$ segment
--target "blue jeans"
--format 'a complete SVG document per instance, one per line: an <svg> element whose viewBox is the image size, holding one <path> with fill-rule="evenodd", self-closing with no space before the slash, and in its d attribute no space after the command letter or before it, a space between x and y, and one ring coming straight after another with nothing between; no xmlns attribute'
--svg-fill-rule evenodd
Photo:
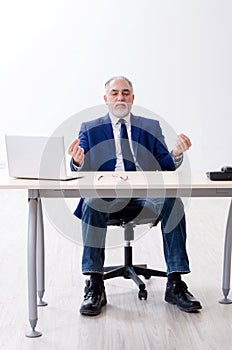
<svg viewBox="0 0 232 350"><path fill-rule="evenodd" d="M82 208L82 227L83 243L82 270L83 274L90 274L95 272L99 273L103 273L103 269L105 257L105 241L107 229L107 221L110 213L116 211L123 209L128 203L142 207L146 207L154 212L154 217L159 217L162 231L164 255L167 267L167 274L175 272L179 272L183 274L190 272L189 266L189 262L186 250L186 226L184 209L183 204L180 198L132 198L134 199L107 198L103 199L99 198L85 198Z"/></svg>

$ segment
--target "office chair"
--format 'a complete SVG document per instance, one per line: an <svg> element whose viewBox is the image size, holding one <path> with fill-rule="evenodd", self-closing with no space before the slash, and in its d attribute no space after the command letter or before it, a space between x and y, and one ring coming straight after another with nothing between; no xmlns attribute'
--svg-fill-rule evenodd
<svg viewBox="0 0 232 350"><path fill-rule="evenodd" d="M124 265L118 266L110 266L104 268L104 280L116 277L123 277L127 279L132 279L136 284L139 287L138 298L146 300L148 292L147 294L146 286L143 282L137 275L141 275L148 279L152 276L156 276L165 277L167 276L166 272L151 269L147 268L147 264L137 265L133 265L132 258L132 250L131 241L134 240L134 226L144 224L149 224L152 226L156 226L160 220L154 217L154 213L149 209L131 205L129 203L126 207L119 211L114 213L111 213L106 226L114 225L124 227L124 238L125 242L124 249Z"/></svg>

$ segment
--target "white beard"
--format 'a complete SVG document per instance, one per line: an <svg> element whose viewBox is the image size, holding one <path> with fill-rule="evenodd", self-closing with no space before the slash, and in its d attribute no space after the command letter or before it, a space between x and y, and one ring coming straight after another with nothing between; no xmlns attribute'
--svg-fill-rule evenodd
<svg viewBox="0 0 232 350"><path fill-rule="evenodd" d="M115 115L117 117L122 118L128 115L130 111L129 105L124 102L118 102L114 104L113 107L112 111L113 115ZM122 105L125 107L123 108L117 108L118 105Z"/></svg>

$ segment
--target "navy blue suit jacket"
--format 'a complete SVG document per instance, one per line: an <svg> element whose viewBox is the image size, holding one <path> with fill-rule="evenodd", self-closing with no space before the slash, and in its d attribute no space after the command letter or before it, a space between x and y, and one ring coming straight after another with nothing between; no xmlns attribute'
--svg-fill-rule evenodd
<svg viewBox="0 0 232 350"><path fill-rule="evenodd" d="M172 156L168 150L162 132L159 122L156 120L142 117L131 114L131 134L133 150L136 160L143 171L169 170L170 171L175 170L175 165ZM84 171L115 171L116 157L115 143L111 121L109 115L108 115L96 119L92 121L82 123L79 135L80 142L80 146L84 148L85 157L84 158L84 164L81 170ZM74 213L77 217L81 218L81 209L83 200L81 199L77 208ZM71 161L71 170L75 171L75 170Z"/></svg>

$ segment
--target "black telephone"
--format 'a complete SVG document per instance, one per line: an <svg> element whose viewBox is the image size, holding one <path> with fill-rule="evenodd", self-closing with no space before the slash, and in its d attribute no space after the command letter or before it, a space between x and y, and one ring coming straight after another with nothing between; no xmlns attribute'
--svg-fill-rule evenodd
<svg viewBox="0 0 232 350"><path fill-rule="evenodd" d="M221 169L222 172L227 173L232 173L232 167L230 166L223 166Z"/></svg>
<svg viewBox="0 0 232 350"><path fill-rule="evenodd" d="M232 179L232 166L223 166L221 169L221 171L214 171L206 172L207 177L211 180L218 181L231 181Z"/></svg>

